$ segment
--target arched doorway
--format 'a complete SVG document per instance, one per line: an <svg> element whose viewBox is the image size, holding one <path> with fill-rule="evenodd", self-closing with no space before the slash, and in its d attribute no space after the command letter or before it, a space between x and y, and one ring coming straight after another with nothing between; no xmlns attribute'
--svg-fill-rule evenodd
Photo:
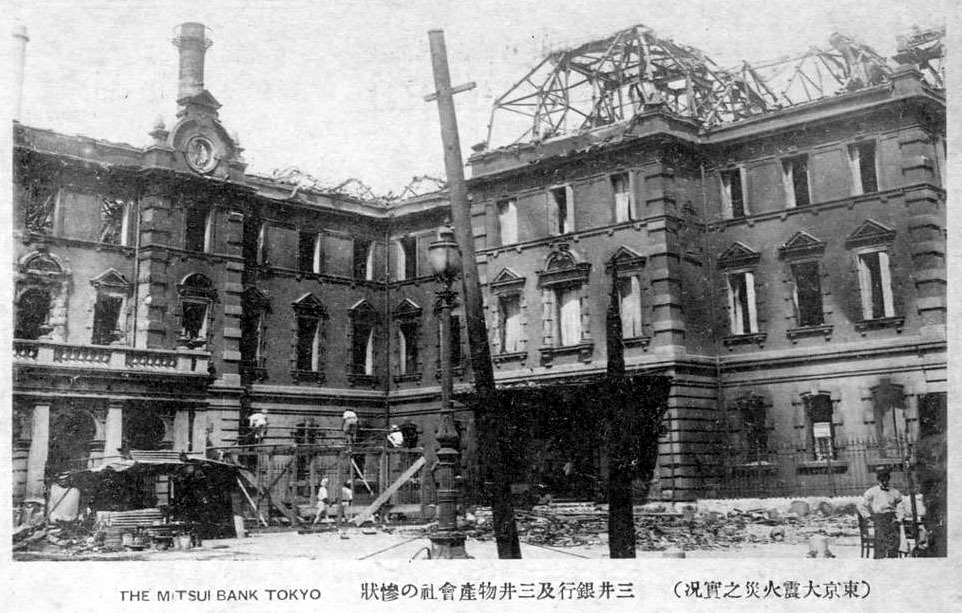
<svg viewBox="0 0 962 613"><path fill-rule="evenodd" d="M50 429L50 436L48 452L47 469L48 474L54 475L67 470L85 468L89 455L90 445L96 435L96 425L92 416L84 410L68 409L54 419Z"/></svg>
<svg viewBox="0 0 962 613"><path fill-rule="evenodd" d="M25 291L20 297L17 303L16 321L14 337L18 339L35 340L49 331L48 321L50 312L51 298L50 293L43 289L33 288Z"/></svg>

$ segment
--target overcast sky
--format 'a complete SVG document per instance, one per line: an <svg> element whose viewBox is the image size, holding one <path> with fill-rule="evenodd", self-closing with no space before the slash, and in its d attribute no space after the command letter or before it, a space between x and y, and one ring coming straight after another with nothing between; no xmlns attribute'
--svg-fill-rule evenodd
<svg viewBox="0 0 962 613"><path fill-rule="evenodd" d="M551 49L605 36L638 22L653 28L658 35L702 49L723 66L768 59L827 44L829 33L837 30L862 40L887 57L895 51L895 36L915 26L941 26L949 0L778 0L723 2L707 0L475 0L471 2L432 0L200 2L139 1L113 2L13 2L15 17L29 32L22 118L24 124L144 146L155 118L161 114L170 128L174 120L177 79L177 51L171 42L173 28L184 21L199 21L211 28L214 42L207 55L205 85L222 102L221 121L240 138L251 172L263 174L293 165L331 184L355 176L381 193L402 188L414 175L444 176L436 105L422 100L433 88L427 30L444 28L453 83L476 81L478 88L455 97L465 158L472 144L485 140L492 103Z"/></svg>

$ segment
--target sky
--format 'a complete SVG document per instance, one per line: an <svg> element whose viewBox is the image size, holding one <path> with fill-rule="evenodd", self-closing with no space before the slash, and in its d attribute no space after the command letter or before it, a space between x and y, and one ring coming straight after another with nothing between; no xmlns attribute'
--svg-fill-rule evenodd
<svg viewBox="0 0 962 613"><path fill-rule="evenodd" d="M251 173L262 174L294 166L332 185L351 177L361 179L378 193L397 192L416 175L444 176L437 107L423 98L434 90L426 31L440 27L445 33L452 83L476 82L478 87L455 98L465 160L472 145L485 140L493 102L550 51L597 38L641 22L659 35L706 51L720 66L775 58L826 45L831 32L840 31L861 40L887 57L895 52L895 37L914 26L942 26L950 0L777 0L725 2L701 0L475 0L471 2L408 0L313 0L160 2L156 1L11 2L15 24L26 26L28 37L21 121L27 125L143 146L158 115L171 127L176 109L177 49L170 43L176 25L197 20L210 28L214 43L207 53L205 85L222 104L221 122L240 139Z"/></svg>

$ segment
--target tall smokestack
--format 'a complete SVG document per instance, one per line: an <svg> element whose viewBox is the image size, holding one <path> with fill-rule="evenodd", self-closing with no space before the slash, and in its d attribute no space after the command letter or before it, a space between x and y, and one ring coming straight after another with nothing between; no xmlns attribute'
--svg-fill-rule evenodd
<svg viewBox="0 0 962 613"><path fill-rule="evenodd" d="M19 121L21 116L22 98L25 65L26 45L29 40L26 28L21 25L14 27L12 34L14 41L14 79L12 95L13 95L13 119Z"/></svg>
<svg viewBox="0 0 962 613"><path fill-rule="evenodd" d="M179 75L178 100L200 93L204 88L204 66L206 50L210 47L213 41L206 34L206 28L202 23L188 22L180 25L175 31L175 36L172 42L179 50Z"/></svg>

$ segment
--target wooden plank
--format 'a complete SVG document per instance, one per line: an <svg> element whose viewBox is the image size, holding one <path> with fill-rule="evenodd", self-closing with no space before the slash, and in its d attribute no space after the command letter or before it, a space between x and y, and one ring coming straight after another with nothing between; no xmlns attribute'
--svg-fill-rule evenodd
<svg viewBox="0 0 962 613"><path fill-rule="evenodd" d="M376 512L400 487L414 476L426 463L424 456L422 456L414 463L392 484L383 492L379 495L375 501L353 519L356 526L359 526Z"/></svg>
<svg viewBox="0 0 962 613"><path fill-rule="evenodd" d="M266 527L268 527L268 523L264 519L254 502L241 481L240 477L237 477L237 482L240 487L242 492L254 511L257 515L258 520Z"/></svg>

